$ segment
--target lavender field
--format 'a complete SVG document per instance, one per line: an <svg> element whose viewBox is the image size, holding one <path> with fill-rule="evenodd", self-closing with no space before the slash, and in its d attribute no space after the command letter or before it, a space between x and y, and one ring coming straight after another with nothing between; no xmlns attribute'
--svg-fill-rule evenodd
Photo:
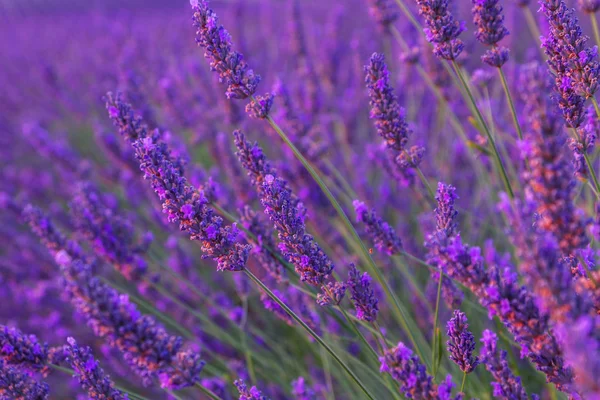
<svg viewBox="0 0 600 400"><path fill-rule="evenodd" d="M600 400L600 234L600 107L595 97L599 88L600 0L152 0L142 1L0 0L0 400L84 399L359 400L491 400Z"/></svg>

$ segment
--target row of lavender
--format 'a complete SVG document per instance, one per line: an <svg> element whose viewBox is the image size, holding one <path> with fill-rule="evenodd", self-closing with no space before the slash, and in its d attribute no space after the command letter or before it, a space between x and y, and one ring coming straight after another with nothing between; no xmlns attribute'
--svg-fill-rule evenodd
<svg viewBox="0 0 600 400"><path fill-rule="evenodd" d="M600 2L580 0L575 11L563 0L518 1L480 0L455 4L441 0L358 0L336 4L317 2L254 2L216 3L221 19L204 0L192 0L192 25L189 9L54 15L27 15L5 20L0 126L1 130L2 288L0 347L0 399L90 398L105 399L266 399L343 399L558 398L594 399L600 397L600 275L595 267L600 234L596 140L600 110L595 99L599 69L596 45L583 33L588 30L600 45L596 16Z"/></svg>

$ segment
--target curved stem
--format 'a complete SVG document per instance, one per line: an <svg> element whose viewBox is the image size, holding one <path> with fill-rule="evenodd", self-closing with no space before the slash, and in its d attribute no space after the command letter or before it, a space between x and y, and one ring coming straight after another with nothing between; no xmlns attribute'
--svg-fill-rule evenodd
<svg viewBox="0 0 600 400"><path fill-rule="evenodd" d="M493 137L478 107L471 91L456 60L452 60L451 64L463 87L469 99L479 121L487 136L493 151L493 154L502 180L506 190L510 198L513 199L514 195L509 179L503 164L497 147Z"/></svg>
<svg viewBox="0 0 600 400"><path fill-rule="evenodd" d="M328 344L324 342L322 338L318 335L299 317L277 296L257 277L253 273L247 269L243 270L249 278L254 282L291 317L307 331L307 333L325 349L353 380L361 389L369 399L375 400L369 391L359 378L337 354Z"/></svg>
<svg viewBox="0 0 600 400"><path fill-rule="evenodd" d="M279 135L292 151L297 159L301 162L326 196L340 217L342 222L358 245L361 254L367 262L368 268L382 287L386 295L391 301L393 305L392 309L396 317L399 321L403 329L414 347L415 351L428 366L430 360L423 357L423 353L410 328L408 322L408 312L403 308L398 299L381 273L359 235L340 204L322 179L312 166L272 118L268 115L266 118L270 125Z"/></svg>
<svg viewBox="0 0 600 400"><path fill-rule="evenodd" d="M499 66L498 70L504 91L511 110L512 117L519 139L523 141L523 135L522 130L519 123L518 118L512 97L506 79L503 69Z"/></svg>

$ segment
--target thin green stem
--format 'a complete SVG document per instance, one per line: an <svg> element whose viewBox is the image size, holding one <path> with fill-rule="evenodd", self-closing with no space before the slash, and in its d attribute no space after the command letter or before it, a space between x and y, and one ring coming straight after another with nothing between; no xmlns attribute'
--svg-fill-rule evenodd
<svg viewBox="0 0 600 400"><path fill-rule="evenodd" d="M493 154L502 180L506 190L510 198L514 198L514 194L507 174L503 164L497 147L493 137L478 107L471 91L456 60L452 60L452 65L456 74L458 77L469 99L479 121L487 136L493 151Z"/></svg>
<svg viewBox="0 0 600 400"><path fill-rule="evenodd" d="M243 346L247 366L250 377L252 383L256 383L257 381L255 373L253 360L251 352L247 342L247 337L246 326L248 314L248 299L246 295L241 296L243 308L243 315L242 320L240 324L241 332L242 348Z"/></svg>
<svg viewBox="0 0 600 400"><path fill-rule="evenodd" d="M466 372L463 372L463 377L461 386L460 391L460 392L464 393L464 388L466 380L467 374Z"/></svg>
<svg viewBox="0 0 600 400"><path fill-rule="evenodd" d="M600 32L596 18L596 14L594 13L589 13L590 18L594 34L594 36L597 46L599 46L600 48Z"/></svg>
<svg viewBox="0 0 600 400"><path fill-rule="evenodd" d="M511 110L512 117L519 139L523 141L523 135L522 130L519 123L518 118L514 104L506 78L503 69L499 66L498 70L504 91Z"/></svg>
<svg viewBox="0 0 600 400"><path fill-rule="evenodd" d="M441 292L443 277L443 273L439 272L439 277L437 290L435 311L434 316L434 321L432 337L433 344L432 345L432 361L433 359L432 368L433 368L432 375L435 381L436 371L436 356L435 358L437 346L436 340L437 336L437 331L439 312L440 300L441 296Z"/></svg>
<svg viewBox="0 0 600 400"><path fill-rule="evenodd" d="M196 383L195 386L196 387L211 399L216 400L222 400L222 398L217 395L213 392L207 388L203 386L199 383Z"/></svg>
<svg viewBox="0 0 600 400"><path fill-rule="evenodd" d="M360 252L367 263L368 268L382 287L387 297L392 300L393 310L403 329L414 347L415 351L428 366L430 359L423 357L423 353L410 328L408 322L408 312L404 310L399 301L378 268L366 247L340 204L322 179L312 166L272 118L267 116L267 120L271 126L279 135L292 151L297 159L301 162L326 196L340 217L344 225L358 245Z"/></svg>
<svg viewBox="0 0 600 400"><path fill-rule="evenodd" d="M291 317L306 330L309 335L315 339L333 358L361 389L369 399L375 400L367 388L360 379L337 354L322 338L318 335L277 296L257 277L252 272L247 269L243 270L249 278L254 282Z"/></svg>
<svg viewBox="0 0 600 400"><path fill-rule="evenodd" d="M600 108L596 99L593 96L590 98L595 110L597 117L600 118Z"/></svg>

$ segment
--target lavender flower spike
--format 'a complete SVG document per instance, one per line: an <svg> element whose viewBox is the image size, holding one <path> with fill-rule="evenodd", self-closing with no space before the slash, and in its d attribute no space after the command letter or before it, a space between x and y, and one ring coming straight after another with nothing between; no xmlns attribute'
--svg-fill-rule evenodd
<svg viewBox="0 0 600 400"><path fill-rule="evenodd" d="M0 358L8 364L35 371L43 370L48 360L48 345L44 343L39 343L37 339L34 335L26 335L16 329L0 325Z"/></svg>
<svg viewBox="0 0 600 400"><path fill-rule="evenodd" d="M383 54L375 53L371 56L369 65L365 66L366 76L365 80L370 99L370 118L375 121L375 126L379 134L385 141L387 148L391 151L393 159L399 170L405 173L419 165L424 154L424 148L417 146L413 146L409 149L407 145L411 133L404 117L404 111L399 105L394 91L389 82L389 74Z"/></svg>
<svg viewBox="0 0 600 400"><path fill-rule="evenodd" d="M217 16L205 0L191 0L194 26L196 30L196 41L200 47L205 49L204 57L210 61L211 70L218 72L220 81L227 85L226 98L243 99L248 98L254 94L260 81L260 76L254 74L253 70L248 67L242 55L232 48L231 36L223 26L219 24Z"/></svg>
<svg viewBox="0 0 600 400"><path fill-rule="evenodd" d="M100 400L110 399L111 400L127 400L129 396L114 388L113 384L94 358L90 348L88 347L79 347L74 338L69 337L67 346L68 360L75 372L75 375L78 379L81 385L87 392L91 399Z"/></svg>
<svg viewBox="0 0 600 400"><path fill-rule="evenodd" d="M149 134L136 117L131 117L131 105L122 102L119 96L115 97L109 94L106 106L110 117L123 133L129 132L128 125L132 121L137 121L137 139L133 140L132 144L145 179L150 180L152 187L162 202L163 210L168 216L169 222L179 222L180 230L188 232L192 240L201 241L204 257L209 257L216 261L218 270L240 271L245 268L250 246L238 242L239 230L235 224L231 226L223 226L223 219L216 215L203 191L199 191L189 184L183 175L181 166L173 160L166 144L160 140L159 132Z"/></svg>
<svg viewBox="0 0 600 400"><path fill-rule="evenodd" d="M347 283L351 296L353 302L356 309L356 315L358 319L370 322L375 321L378 311L378 300L371 286L371 278L366 271L361 275L359 271L354 264L350 264L349 269L349 276Z"/></svg>
<svg viewBox="0 0 600 400"><path fill-rule="evenodd" d="M249 390L243 379L237 379L234 383L240 395L238 400L268 400L267 396L263 396L262 392L255 386L252 386Z"/></svg>
<svg viewBox="0 0 600 400"><path fill-rule="evenodd" d="M450 354L450 359L456 363L463 372L467 373L471 373L479 363L478 357L473 356L473 352L475 348L475 342L473 334L468 329L468 322L465 314L458 310L455 310L451 319L447 322L447 335L449 336L448 347L447 349Z"/></svg>
<svg viewBox="0 0 600 400"><path fill-rule="evenodd" d="M354 199L353 203L356 213L356 218L357 222L362 222L365 226L367 232L374 242L377 249L391 255L399 254L402 250L402 244L401 240L397 235L394 229L376 215L375 210L369 211L363 202Z"/></svg>
<svg viewBox="0 0 600 400"><path fill-rule="evenodd" d="M13 366L9 365L2 360L0 360L0 400L48 400L49 392L48 384L35 382L28 374L24 373Z"/></svg>
<svg viewBox="0 0 600 400"><path fill-rule="evenodd" d="M494 389L493 393L494 397L507 400L528 400L527 393L522 385L521 378L514 375L509 366L507 360L507 352L503 350L498 350L497 345L497 338L496 334L489 330L484 330L482 340L483 346L481 353L481 361L492 375L495 381L491 383Z"/></svg>
<svg viewBox="0 0 600 400"><path fill-rule="evenodd" d="M475 33L476 38L482 43L487 46L493 47L482 56L482 61L487 64L498 68L505 64L508 59L508 49L503 47L496 46L503 38L509 34L508 30L504 25L504 17L502 14L503 7L498 4L500 0L472 0L473 4L472 12L477 29Z"/></svg>
<svg viewBox="0 0 600 400"><path fill-rule="evenodd" d="M451 400L450 392L452 387L452 382L450 377L444 382L437 387L431 376L427 374L425 366L420 361L418 357L413 355L412 351L401 342L397 346L386 351L380 359L381 364L380 371L389 373L392 377L400 383L400 389L409 399L416 400ZM461 400L463 395L459 394L452 400Z"/></svg>
<svg viewBox="0 0 600 400"><path fill-rule="evenodd" d="M584 35L577 19L573 14L573 10L568 8L564 0L540 0L540 9L547 18L550 28L549 36L543 39L543 45L549 58L548 63L556 76L557 90L566 90L557 87L561 85L571 87L575 95L580 96L586 99L594 95L598 87L598 78L600 74L600 67L597 57L597 47L585 47L589 38Z"/></svg>
<svg viewBox="0 0 600 400"><path fill-rule="evenodd" d="M266 159L261 149L257 144L251 145L241 131L234 132L237 155L243 167L247 170L253 184L259 193L265 212L273 223L277 231L280 242L280 248L286 259L294 265L296 271L300 274L301 280L315 286L321 286L334 268L332 261L323 251L311 235L307 233L304 221L306 210L303 205L293 193L285 181L277 176L277 172Z"/></svg>
<svg viewBox="0 0 600 400"><path fill-rule="evenodd" d="M457 59L464 47L463 43L458 37L465 29L465 23L455 21L449 9L450 5L450 0L415 0L419 7L419 12L425 19L427 27L424 31L429 42L433 44L434 48L434 54L442 59L451 60Z"/></svg>
<svg viewBox="0 0 600 400"><path fill-rule="evenodd" d="M592 14L597 12L600 8L600 0L578 0L577 2L580 9L585 12L589 14Z"/></svg>

